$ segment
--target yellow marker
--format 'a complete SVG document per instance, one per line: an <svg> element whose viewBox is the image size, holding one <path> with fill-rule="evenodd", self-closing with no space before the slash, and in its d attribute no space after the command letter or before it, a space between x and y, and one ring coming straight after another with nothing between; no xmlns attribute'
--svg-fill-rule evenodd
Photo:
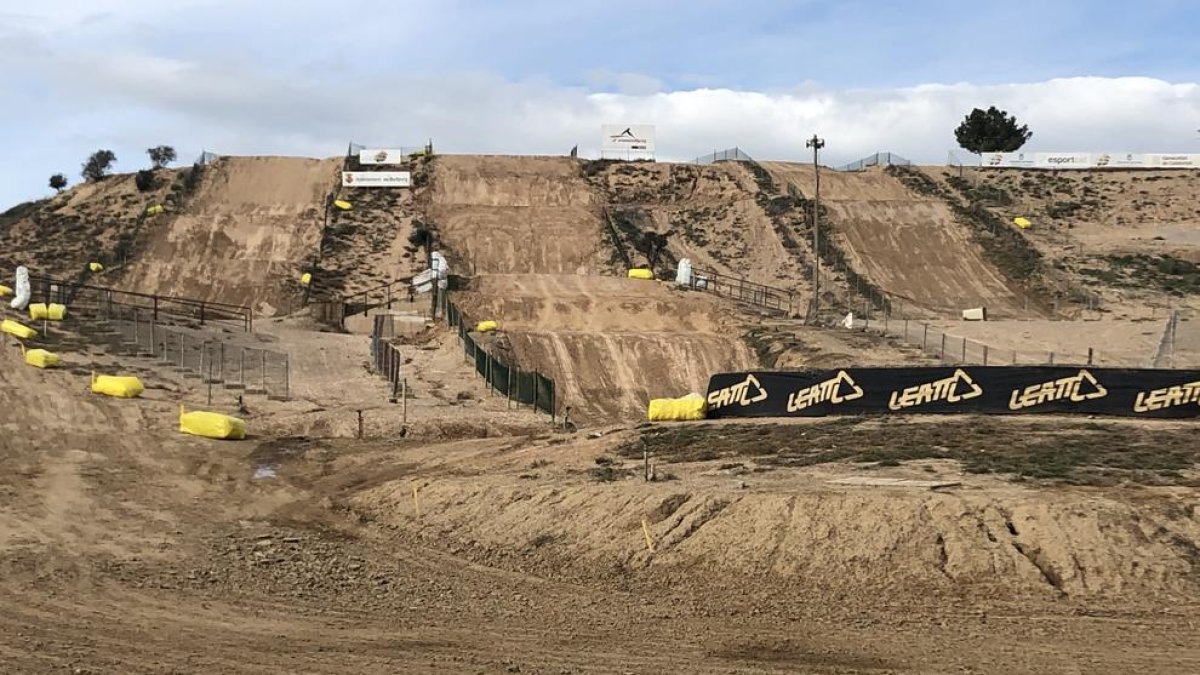
<svg viewBox="0 0 1200 675"><path fill-rule="evenodd" d="M643 532L644 532L647 549L651 552L655 552L654 544L651 535L647 519L643 517L642 522Z"/></svg>

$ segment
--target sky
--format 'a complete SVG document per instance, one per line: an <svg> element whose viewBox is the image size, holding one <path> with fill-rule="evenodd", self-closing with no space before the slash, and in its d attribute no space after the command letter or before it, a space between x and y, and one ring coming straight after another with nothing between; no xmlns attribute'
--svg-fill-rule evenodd
<svg viewBox="0 0 1200 675"><path fill-rule="evenodd" d="M40 3L0 0L0 209L49 193L48 176L62 171L74 185L84 159L97 148L113 149L121 173L147 167L146 148L167 143L188 163L205 150L223 154L339 155L351 141L373 147L420 146L431 138L437 152L565 155L576 144L582 156L599 157L600 124L655 124L659 159L684 160L734 145L760 159L805 159L804 140L816 133L826 140L823 163L837 165L885 150L931 165L971 158L954 144L953 129L972 108L996 105L1016 115L1035 134L1024 150L1096 152L1200 152L1200 0L638 0L378 0L46 0Z"/></svg>

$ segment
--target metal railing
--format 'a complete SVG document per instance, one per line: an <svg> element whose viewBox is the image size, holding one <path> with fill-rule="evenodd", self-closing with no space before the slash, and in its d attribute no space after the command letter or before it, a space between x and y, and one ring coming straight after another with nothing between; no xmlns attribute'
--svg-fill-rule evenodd
<svg viewBox="0 0 1200 675"><path fill-rule="evenodd" d="M221 333L197 332L187 328L159 323L150 311L135 307L115 305L106 309L105 318L112 324L122 343L133 347L133 354L155 359L159 365L173 368L178 372L199 377L202 383L223 385L224 389L240 389L249 394L260 394L275 398L287 399L290 395L290 357L287 353L239 344Z"/></svg>
<svg viewBox="0 0 1200 675"><path fill-rule="evenodd" d="M186 324L195 323L202 326L211 321L230 321L241 325L246 332L253 332L253 311L246 306L174 296L143 293L96 286L46 277L30 276L33 299L51 303L59 303L70 306L73 310L86 309L104 309L110 312L112 307L127 307L149 312L156 322L172 321Z"/></svg>
<svg viewBox="0 0 1200 675"><path fill-rule="evenodd" d="M709 164L721 161L740 161L753 162L752 157L737 147L721 150L716 150L712 153L695 158L691 163L698 164Z"/></svg>
<svg viewBox="0 0 1200 675"><path fill-rule="evenodd" d="M835 168L836 171L851 172L858 171L862 171L869 167L876 166L911 166L913 163L909 160L894 153L888 152L878 152L867 157Z"/></svg>
<svg viewBox="0 0 1200 675"><path fill-rule="evenodd" d="M695 290L704 291L762 308L782 312L789 316L796 314L802 308L796 304L797 300L794 292L757 283L711 271L694 268L689 288Z"/></svg>

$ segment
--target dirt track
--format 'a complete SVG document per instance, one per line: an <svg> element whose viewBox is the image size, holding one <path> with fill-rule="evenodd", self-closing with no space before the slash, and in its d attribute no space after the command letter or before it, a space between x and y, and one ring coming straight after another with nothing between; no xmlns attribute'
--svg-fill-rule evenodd
<svg viewBox="0 0 1200 675"><path fill-rule="evenodd" d="M904 301L904 310L911 312L929 311L956 314L964 308L983 306L997 316L1025 316L1024 301L997 269L986 260L981 250L943 202L908 192L902 183L879 171L850 173L822 172L821 198L830 213L831 222L854 268L886 292ZM767 162L762 165L781 183L795 185L805 196L812 198L816 185L811 167L781 162Z"/></svg>
<svg viewBox="0 0 1200 675"><path fill-rule="evenodd" d="M322 160L270 157L221 158L205 170L201 185L186 213L148 221L145 250L123 276L123 285L129 289L217 301L247 303L260 315L273 315L288 305L285 287L298 279L304 262L317 253L323 220L325 199L336 183L341 159Z"/></svg>

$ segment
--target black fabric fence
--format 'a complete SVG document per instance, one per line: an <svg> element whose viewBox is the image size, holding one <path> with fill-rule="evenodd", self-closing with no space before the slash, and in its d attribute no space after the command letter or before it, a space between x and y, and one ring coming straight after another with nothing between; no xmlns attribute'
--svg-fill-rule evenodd
<svg viewBox="0 0 1200 675"><path fill-rule="evenodd" d="M449 326L456 329L463 345L465 358L474 364L476 372L487 382L490 389L518 405L526 405L556 416L556 387L552 379L536 371L527 371L505 361L479 344L473 335L472 329L475 324L452 302L446 301L444 310Z"/></svg>
<svg viewBox="0 0 1200 675"><path fill-rule="evenodd" d="M861 368L822 371L725 373L712 376L708 390L708 417L799 417L870 414L1036 414L1055 413L1160 418L1200 418L1200 370L1179 370L1051 367L963 367Z"/></svg>

